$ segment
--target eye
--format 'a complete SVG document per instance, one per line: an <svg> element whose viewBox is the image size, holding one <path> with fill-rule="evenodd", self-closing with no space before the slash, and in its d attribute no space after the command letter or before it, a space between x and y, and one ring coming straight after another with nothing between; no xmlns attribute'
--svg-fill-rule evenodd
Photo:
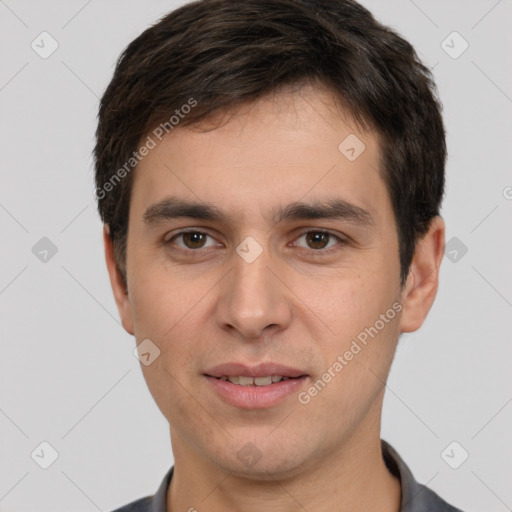
<svg viewBox="0 0 512 512"><path fill-rule="evenodd" d="M198 231L183 231L175 235L165 243L169 244L174 243L179 247L186 250L189 249L195 250L199 249L203 249L216 244L212 237L206 233ZM214 244L205 245L207 238L212 238ZM175 241L180 239L183 240L181 244Z"/></svg>
<svg viewBox="0 0 512 512"><path fill-rule="evenodd" d="M291 245L300 247L311 252L322 253L328 253L332 251L332 247L341 244L345 242L342 238L328 231L318 230L311 230L301 234ZM177 233L164 243L176 246L179 250L187 252L203 252L199 250L222 245L213 239L211 235L201 231L191 229ZM211 239L211 243L207 244L207 239ZM299 243L303 239L306 245Z"/></svg>
<svg viewBox="0 0 512 512"><path fill-rule="evenodd" d="M328 245L332 242L343 243L344 241L339 237L327 231L315 230L313 231L309 231L303 234L297 238L297 241L304 239L306 243L306 249L311 249L314 251L319 251L324 250L331 247L337 243L335 243ZM297 242L294 242L294 245L297 245Z"/></svg>

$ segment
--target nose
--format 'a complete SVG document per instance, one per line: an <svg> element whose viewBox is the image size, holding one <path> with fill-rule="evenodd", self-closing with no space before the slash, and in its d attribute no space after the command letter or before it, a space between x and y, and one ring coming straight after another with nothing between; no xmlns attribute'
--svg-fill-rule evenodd
<svg viewBox="0 0 512 512"><path fill-rule="evenodd" d="M288 328L291 318L291 293L281 280L278 267L272 259L268 249L264 249L262 253L252 262L247 261L236 252L233 257L233 269L222 283L217 308L217 320L220 328L237 333L241 339L252 339L261 337Z"/></svg>

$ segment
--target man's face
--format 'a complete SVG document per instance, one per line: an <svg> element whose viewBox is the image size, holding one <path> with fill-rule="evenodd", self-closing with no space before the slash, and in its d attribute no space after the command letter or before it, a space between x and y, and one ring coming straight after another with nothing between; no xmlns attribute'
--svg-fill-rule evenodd
<svg viewBox="0 0 512 512"><path fill-rule="evenodd" d="M160 356L142 370L154 399L169 422L175 457L187 457L242 475L291 475L338 453L349 441L379 434L383 389L400 331L400 301L398 239L389 194L379 174L379 143L375 133L361 132L340 117L327 92L307 87L296 93L281 93L243 108L224 125L209 131L177 126L141 162L135 172L129 218L127 250L128 295L121 312L124 327L135 336L138 344L147 339L159 348ZM258 386L247 388L212 376L214 366L237 362L250 368L269 362L298 370L301 379L272 384L263 390ZM173 216L170 208L150 208L172 197L181 201L205 203L218 209L221 219ZM336 218L279 215L289 204L300 202L307 206L322 206L337 200L349 204Z"/></svg>

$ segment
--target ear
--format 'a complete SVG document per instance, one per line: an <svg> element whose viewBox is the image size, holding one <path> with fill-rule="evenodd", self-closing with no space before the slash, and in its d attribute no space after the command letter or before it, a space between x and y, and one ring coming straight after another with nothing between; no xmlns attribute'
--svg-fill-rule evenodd
<svg viewBox="0 0 512 512"><path fill-rule="evenodd" d="M119 271L115 257L113 244L109 232L109 226L104 224L103 232L103 236L105 252L105 258L111 285L123 327L130 334L134 334L131 306L128 293L125 289L120 271Z"/></svg>
<svg viewBox="0 0 512 512"><path fill-rule="evenodd" d="M403 308L400 323L400 332L413 332L421 327L434 301L438 287L440 267L444 253L445 243L445 222L439 215L432 219L428 232L418 241L405 286L401 295L401 301Z"/></svg>

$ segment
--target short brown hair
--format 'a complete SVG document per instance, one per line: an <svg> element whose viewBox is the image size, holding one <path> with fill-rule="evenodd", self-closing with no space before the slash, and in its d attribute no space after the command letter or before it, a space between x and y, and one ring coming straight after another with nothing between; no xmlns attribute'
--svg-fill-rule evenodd
<svg viewBox="0 0 512 512"><path fill-rule="evenodd" d="M130 194L137 160L133 157L143 137L159 125L170 126L170 117L193 99L195 106L179 119L180 126L197 123L216 113L229 110L243 102L254 101L282 86L309 81L325 84L358 124L374 129L380 135L382 163L380 171L390 195L395 215L399 244L401 286L405 284L417 241L427 232L432 218L438 215L444 191L444 171L446 156L445 135L440 104L430 70L421 63L413 47L395 32L377 21L368 10L352 0L197 0L172 11L130 43L118 60L114 75L101 100L94 153L98 207L101 218L109 227L118 266L126 284L126 248Z"/></svg>

